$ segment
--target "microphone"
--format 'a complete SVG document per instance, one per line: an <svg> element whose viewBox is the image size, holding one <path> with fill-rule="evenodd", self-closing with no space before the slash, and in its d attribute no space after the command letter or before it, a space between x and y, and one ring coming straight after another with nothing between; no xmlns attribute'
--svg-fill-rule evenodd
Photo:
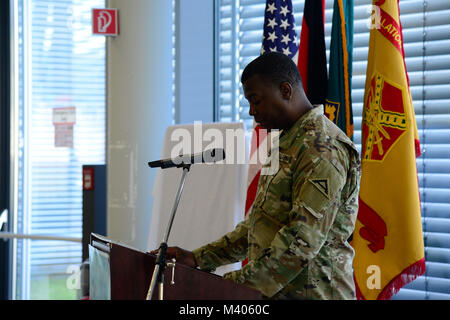
<svg viewBox="0 0 450 320"><path fill-rule="evenodd" d="M219 161L225 159L225 153L224 149L218 148L213 149L209 149L204 151L205 152L195 154L181 155L175 158L171 159L165 159L148 162L148 165L152 168L156 168L160 167L162 169L177 167L177 168L197 163L211 163Z"/></svg>

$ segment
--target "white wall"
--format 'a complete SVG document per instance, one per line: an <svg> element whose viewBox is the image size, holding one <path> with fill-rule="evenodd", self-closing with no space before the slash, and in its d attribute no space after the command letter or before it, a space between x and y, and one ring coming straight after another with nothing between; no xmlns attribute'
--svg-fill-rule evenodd
<svg viewBox="0 0 450 320"><path fill-rule="evenodd" d="M176 9L176 123L192 123L197 120L213 122L214 91L214 0L177 0L174 8L171 0L110 0L108 7L119 8L120 33L118 37L108 39L107 82L108 97L107 120L107 171L108 238L125 242L142 250L146 249L153 205L152 191L156 170L148 167L146 162L160 158L164 133L168 125L172 124L172 12Z"/></svg>
<svg viewBox="0 0 450 320"><path fill-rule="evenodd" d="M109 7L119 9L120 33L118 37L108 39L107 50L108 54L107 67L108 78L107 139L107 205L108 209L107 230L108 237L124 242L141 249L146 246L150 224L152 201L151 193L156 172L148 167L147 162L159 158L161 151L163 138L166 127L172 123L172 16L173 10L172 1L162 0L110 0Z"/></svg>

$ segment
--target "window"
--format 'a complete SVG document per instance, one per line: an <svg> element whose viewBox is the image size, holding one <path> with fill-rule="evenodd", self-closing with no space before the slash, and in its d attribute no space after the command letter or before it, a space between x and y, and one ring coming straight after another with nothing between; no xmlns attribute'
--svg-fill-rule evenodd
<svg viewBox="0 0 450 320"><path fill-rule="evenodd" d="M91 25L91 9L105 6L105 0L17 0L12 2L15 19L16 58L18 67L17 82L17 105L11 106L17 111L17 123L14 134L17 138L16 176L14 218L14 233L38 236L47 235L70 238L74 241L48 240L14 240L14 253L13 299L76 299L77 284L70 281L75 269L81 265L82 209L82 184L81 173L83 164L105 164L105 38L92 36ZM55 128L53 116L56 108L71 108L77 122L73 125L73 144L70 143L71 129L67 126L61 137L69 137L61 147L55 145L55 138L61 128Z"/></svg>
<svg viewBox="0 0 450 320"><path fill-rule="evenodd" d="M450 70L450 23L448 19L450 12L450 2L446 0L425 1L421 0L402 0L400 6L407 68L410 80L410 85L423 154L417 160L422 206L422 216L425 246L426 274L401 289L394 299L450 299L450 78L448 74ZM218 0L216 16L218 28L216 32L218 90L217 91L217 107L218 121L243 121L247 128L252 128L252 120L248 114L248 104L243 95L239 79L242 70L248 63L260 54L264 18L265 0ZM361 142L361 123L369 37L367 23L370 13L371 0L354 0L354 41L352 87L353 112L355 129L354 138L359 150ZM325 25L325 41L328 48L330 44L331 24L334 0L326 0ZM304 0L293 0L298 39L299 39L304 4Z"/></svg>

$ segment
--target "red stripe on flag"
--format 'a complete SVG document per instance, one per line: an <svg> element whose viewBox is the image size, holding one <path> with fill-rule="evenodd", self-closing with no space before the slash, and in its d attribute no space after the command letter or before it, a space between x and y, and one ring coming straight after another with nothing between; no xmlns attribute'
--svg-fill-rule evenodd
<svg viewBox="0 0 450 320"><path fill-rule="evenodd" d="M259 165L258 171L256 175L252 178L248 176L248 179L252 179L250 184L248 185L246 198L245 211L245 217L249 212L249 211L252 206L255 199L256 195L257 188L261 172L261 166ZM266 143L266 139L268 134L267 130L263 128L259 125L256 125L252 133L251 148L250 154L250 158L255 154L262 143ZM248 263L248 259L246 259L242 262L242 266L244 266ZM258 166L258 164L250 164L250 166Z"/></svg>
<svg viewBox="0 0 450 320"><path fill-rule="evenodd" d="M422 275L425 271L425 258L423 258L409 266L393 279L382 291L378 296L377 300L387 300L391 299L393 295L397 293L401 288L412 281L417 278L418 275Z"/></svg>
<svg viewBox="0 0 450 320"><path fill-rule="evenodd" d="M245 207L245 215L247 215L254 201L256 196L256 192L260 176L261 172L262 171L258 171L258 172L248 187L247 196Z"/></svg>
<svg viewBox="0 0 450 320"><path fill-rule="evenodd" d="M264 141L267 136L267 130L263 128L258 124L259 125L256 125L252 134L251 148L250 155L250 159L259 147L262 142L263 141Z"/></svg>
<svg viewBox="0 0 450 320"><path fill-rule="evenodd" d="M303 19L302 24L299 49L298 61L297 65L299 70L303 85L304 91L308 92L308 62L309 40L309 29L305 19Z"/></svg>
<svg viewBox="0 0 450 320"><path fill-rule="evenodd" d="M403 62L405 70L405 73L408 85L408 89L410 92L410 83L405 60L405 56L403 35L403 31L402 27L401 20L399 20L399 25L401 41L402 45L401 47L401 51L403 58ZM421 156L421 150L420 141L417 136L414 141L415 149L415 154L416 158L420 156ZM399 17L400 17L400 13L399 0L397 0L398 12ZM381 4L384 3L384 0L380 0ZM409 91L409 95L411 99L411 94ZM412 101L411 102L411 106L413 106Z"/></svg>
<svg viewBox="0 0 450 320"><path fill-rule="evenodd" d="M308 90L308 64L309 54L308 56L309 48L309 27L307 23L305 18L303 18L302 23L299 48L298 61L297 65L300 73L303 84L304 90L307 94ZM325 21L325 0L322 0L323 16L323 21Z"/></svg>
<svg viewBox="0 0 450 320"><path fill-rule="evenodd" d="M421 154L421 150L420 141L417 139L416 138L414 142L415 144L415 150L416 158L420 156Z"/></svg>
<svg viewBox="0 0 450 320"><path fill-rule="evenodd" d="M300 39L297 66L299 70L305 93L309 100L314 104L323 104L325 101L327 76L324 34L325 27L324 23L325 11L324 0L305 0Z"/></svg>
<svg viewBox="0 0 450 320"><path fill-rule="evenodd" d="M390 16L387 12L380 8L380 16L381 14L380 23L380 28L376 28L388 41L392 43L394 47L398 49L400 53L403 53L403 43L401 27L397 23L394 18Z"/></svg>

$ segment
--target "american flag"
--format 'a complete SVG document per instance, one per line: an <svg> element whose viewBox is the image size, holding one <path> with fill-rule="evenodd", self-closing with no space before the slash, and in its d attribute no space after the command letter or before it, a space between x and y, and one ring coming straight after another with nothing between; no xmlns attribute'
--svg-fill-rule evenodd
<svg viewBox="0 0 450 320"><path fill-rule="evenodd" d="M266 52L278 52L283 53L292 58L294 58L298 51L298 46L297 37L295 29L295 21L293 13L293 8L291 0L267 0L266 5L265 13L263 37L261 53L262 55ZM297 59L293 61L297 64Z"/></svg>
<svg viewBox="0 0 450 320"><path fill-rule="evenodd" d="M266 4L262 45L261 54L268 52L281 52L292 58L295 64L297 64L298 50L298 43L295 28L295 22L293 8L291 0L267 0ZM261 159L258 159L259 152L258 148L267 148L270 143L270 134L268 135L266 130L254 123L254 128L252 135L250 154L250 161L247 184L247 194L245 210L246 217L251 210L255 197L262 166Z"/></svg>

